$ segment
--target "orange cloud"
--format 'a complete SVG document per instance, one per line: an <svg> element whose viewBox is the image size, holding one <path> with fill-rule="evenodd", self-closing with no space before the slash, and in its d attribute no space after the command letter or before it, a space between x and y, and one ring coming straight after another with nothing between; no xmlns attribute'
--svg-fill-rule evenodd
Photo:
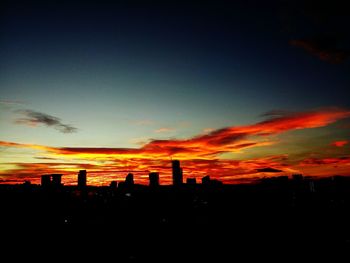
<svg viewBox="0 0 350 263"><path fill-rule="evenodd" d="M336 141L331 143L332 146L341 147L342 147L349 143L350 142L346 140L342 140L340 141Z"/></svg>
<svg viewBox="0 0 350 263"><path fill-rule="evenodd" d="M296 165L296 168L300 170L303 173L307 175L328 176L335 175L339 175L350 176L350 156L345 156L341 157L337 157L319 158L307 158L301 161L299 165Z"/></svg>
<svg viewBox="0 0 350 263"><path fill-rule="evenodd" d="M12 142L0 141L0 147L10 147L25 148L29 148L46 151L57 151L56 148L52 147L45 146L33 144L28 144L16 143Z"/></svg>
<svg viewBox="0 0 350 263"><path fill-rule="evenodd" d="M171 156L184 159L198 157L214 156L223 153L234 151L251 147L269 145L273 142L259 140L260 136L264 138L268 135L272 135L294 130L322 127L330 124L340 119L350 117L350 111L334 108L326 110L315 111L296 113L269 113L272 117L264 121L255 124L243 126L233 126L215 130L207 134L201 135L188 139L179 140L175 139L157 140L153 140L139 148L112 148L66 147L59 148L28 144L22 144L7 142L0 142L0 146L27 147L46 151L64 155L83 154L88 155L117 155L129 157L134 156L141 158L168 157Z"/></svg>
<svg viewBox="0 0 350 263"><path fill-rule="evenodd" d="M350 164L350 157L348 156L344 156L346 157L336 157L330 158L332 157L326 158L308 158L304 160L300 163L302 167L303 166L312 166L327 165L332 164L330 165L343 164ZM349 171L350 173L350 170Z"/></svg>
<svg viewBox="0 0 350 263"><path fill-rule="evenodd" d="M55 160L46 159L51 163L21 164L16 164L17 168L11 171L7 170L1 172L0 179L5 179L14 174L26 178L38 178L37 176L44 173L63 173L68 179L67 183L75 182L76 170L88 168L91 182L95 184L102 182L108 183L112 178L117 179L123 178L127 172L133 172L139 176L136 181L140 183L147 183L149 171L160 171L162 183L171 183L171 175L170 158L180 159L184 168L185 176L198 178L208 174L225 182L233 182L237 179L244 180L266 176L270 176L273 170L275 176L282 174L298 172L302 169L313 172L319 171L315 165L323 164L334 165L344 165L348 163L339 159L307 159L296 165L289 165L286 155L238 161L234 160L222 159L221 154L230 152L234 152L253 147L259 147L276 143L270 139L270 135L274 135L293 130L314 128L326 126L344 118L350 117L350 111L336 108L296 113L276 111L265 114L269 119L254 124L242 126L233 126L215 130L207 134L203 134L187 139L152 140L138 148L58 147L51 147L32 144L25 144L0 141L0 146L5 147L31 148L49 153L48 159L54 157L59 159ZM62 160L85 160L87 164L62 162ZM61 161L55 164L54 161Z"/></svg>

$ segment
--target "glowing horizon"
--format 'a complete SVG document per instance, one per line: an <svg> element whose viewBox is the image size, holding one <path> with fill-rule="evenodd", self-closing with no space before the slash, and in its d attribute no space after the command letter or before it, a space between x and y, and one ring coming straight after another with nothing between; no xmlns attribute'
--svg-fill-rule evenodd
<svg viewBox="0 0 350 263"><path fill-rule="evenodd" d="M148 172L159 172L161 184L171 184L171 174L170 159L177 159L181 161L184 171L184 178L193 177L199 180L202 176L209 175L226 183L247 182L267 176L289 175L296 173L313 176L349 175L350 163L350 156L348 152L347 140L333 140L329 143L323 143L327 153L314 154L312 146L308 151L297 157L288 147L283 148L283 134L298 131L321 128L338 131L345 129L330 126L340 120L350 118L350 110L335 108L327 108L304 112L270 112L264 116L268 119L250 125L236 126L231 126L214 130L186 139L166 139L158 140L154 139L137 148L85 147L53 147L42 145L0 141L3 152L7 149L14 150L29 150L27 157L32 161L24 162L2 162L0 174L3 183L16 183L28 180L39 184L41 174L63 173L63 183L68 185L76 183L76 175L78 170L84 169L88 170L88 181L90 185L107 185L113 180L122 181L128 172L135 173L135 183L148 184ZM280 148L280 154L273 154L269 152L275 148ZM247 152L251 154L250 158L243 156ZM259 151L264 151L263 155L258 155Z"/></svg>

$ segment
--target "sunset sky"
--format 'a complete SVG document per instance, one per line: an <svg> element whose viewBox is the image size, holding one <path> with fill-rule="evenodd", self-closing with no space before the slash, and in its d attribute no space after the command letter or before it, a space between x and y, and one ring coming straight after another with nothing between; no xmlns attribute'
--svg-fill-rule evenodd
<svg viewBox="0 0 350 263"><path fill-rule="evenodd" d="M50 1L4 1L1 5L0 36L0 183L21 183L25 180L40 184L40 176L49 173L62 173L64 184L76 184L77 174L80 169L88 170L88 185L107 185L113 180L123 180L128 172L134 173L136 183L148 184L148 172L159 171L161 184L171 184L171 159L180 159L185 178L194 177L199 181L202 176L209 175L226 183L249 182L258 178L299 173L310 176L350 175L350 73L349 60L350 48L349 15L342 1L319 1L316 7L309 1L112 1L59 1L55 4Z"/></svg>

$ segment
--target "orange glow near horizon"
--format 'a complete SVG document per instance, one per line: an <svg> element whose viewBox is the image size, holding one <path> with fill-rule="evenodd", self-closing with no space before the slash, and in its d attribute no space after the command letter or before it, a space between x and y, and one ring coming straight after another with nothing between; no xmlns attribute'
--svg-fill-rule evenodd
<svg viewBox="0 0 350 263"><path fill-rule="evenodd" d="M214 130L209 133L200 135L187 139L175 139L153 140L138 148L59 147L53 147L40 145L0 141L0 147L7 148L32 149L41 153L44 157L34 157L35 161L3 163L0 169L0 183L18 183L28 179L33 183L40 183L40 174L63 173L63 182L67 185L76 184L76 176L79 169L88 169L88 183L92 185L107 185L113 180L122 181L128 172L135 173L135 183L148 184L148 172L158 171L161 175L160 179L162 184L171 184L171 159L180 159L184 172L184 177L196 178L198 182L202 176L209 175L226 183L248 182L266 176L275 176L296 173L303 173L313 176L324 176L337 174L344 175L350 175L350 155L336 156L324 156L314 157L306 155L302 158L294 159L284 153L279 155L266 153L266 157L257 157L240 160L224 159L223 154L231 153L239 155L244 150L262 147L273 147L280 143L275 136L290 131L323 127L342 119L350 117L350 110L333 109L296 113L286 113L274 112L269 114L270 118L266 120L255 124L242 126L235 126ZM349 141L339 140L330 144L343 149ZM42 162L36 162L39 158Z"/></svg>

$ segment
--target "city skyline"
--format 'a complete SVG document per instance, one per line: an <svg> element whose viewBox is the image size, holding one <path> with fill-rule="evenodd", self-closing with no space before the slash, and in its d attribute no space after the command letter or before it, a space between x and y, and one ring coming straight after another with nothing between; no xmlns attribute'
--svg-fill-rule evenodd
<svg viewBox="0 0 350 263"><path fill-rule="evenodd" d="M253 181L260 178L296 174L318 177L338 175L350 176L350 152L349 53L349 21L343 1L319 1L317 7L310 1L297 2L293 1L234 1L150 1L61 1L55 4L38 1L5 1L1 5L0 118L0 183L22 183L26 180L39 184L43 174L62 174L62 184L75 185L77 170L88 170L87 185L108 185L112 181L122 181L128 173L133 173L135 183L148 184L149 173L159 173L159 184L172 184L171 160L181 160L183 183L189 178L199 179L208 175L227 184Z"/></svg>

